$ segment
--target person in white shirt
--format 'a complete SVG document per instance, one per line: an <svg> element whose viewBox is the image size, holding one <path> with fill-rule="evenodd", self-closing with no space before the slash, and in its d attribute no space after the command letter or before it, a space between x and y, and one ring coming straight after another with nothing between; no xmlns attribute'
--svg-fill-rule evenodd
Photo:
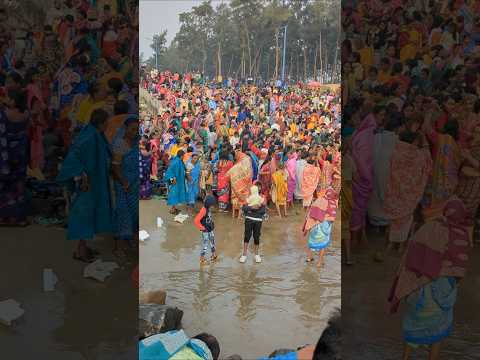
<svg viewBox="0 0 480 360"><path fill-rule="evenodd" d="M231 137L230 142L231 146L235 148L237 144L238 145L240 141L240 140L238 132L235 132L233 136Z"/></svg>

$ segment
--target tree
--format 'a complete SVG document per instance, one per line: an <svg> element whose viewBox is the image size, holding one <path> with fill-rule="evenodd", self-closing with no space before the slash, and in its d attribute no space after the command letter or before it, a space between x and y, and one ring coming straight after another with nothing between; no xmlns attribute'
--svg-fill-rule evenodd
<svg viewBox="0 0 480 360"><path fill-rule="evenodd" d="M153 51L153 54L149 61L150 64L158 68L158 66L167 50L166 45L167 40L166 39L167 31L165 30L159 34L155 34L151 40L152 40L152 42L150 46Z"/></svg>
<svg viewBox="0 0 480 360"><path fill-rule="evenodd" d="M334 75L338 60L337 50L340 37L340 0L232 0L228 3L222 3L213 8L211 1L204 1L190 10L179 15L180 28L171 44L161 58L160 69L184 72L197 70L204 72L207 77L211 78L219 76L243 78L249 77L279 78L284 33L283 28L287 24L286 73L291 75L293 80L303 81L314 78L324 81L340 81Z"/></svg>

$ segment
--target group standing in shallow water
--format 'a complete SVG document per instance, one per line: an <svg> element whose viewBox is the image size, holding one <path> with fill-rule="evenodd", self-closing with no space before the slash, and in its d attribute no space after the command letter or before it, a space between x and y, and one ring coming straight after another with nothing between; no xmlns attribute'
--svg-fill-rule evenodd
<svg viewBox="0 0 480 360"><path fill-rule="evenodd" d="M233 218L245 217L244 247L239 259L242 264L247 260L250 237L254 237L254 256L257 263L262 261L259 249L262 222L275 210L279 218L287 217L297 201L302 203L309 226L303 230L312 251L322 251L318 244L323 238L328 245L332 228L321 224L334 221L340 188L340 157L339 148L341 117L339 93L327 87L321 88L300 84L287 87L264 86L259 87L230 80L222 86L206 83L200 74L177 74L143 70L141 84L148 97L157 101L158 109L141 112L141 199L151 199L155 196L152 184L165 188L171 215L179 214L179 205L185 205L193 216L196 202L201 199L206 204L197 215L195 223L202 234L201 264L206 264L205 251L209 245L212 250L212 259L217 259L213 231L209 231L201 222L211 217L211 198L220 212L231 212ZM328 210L317 200L328 197L334 199ZM313 259L309 251L308 263Z"/></svg>

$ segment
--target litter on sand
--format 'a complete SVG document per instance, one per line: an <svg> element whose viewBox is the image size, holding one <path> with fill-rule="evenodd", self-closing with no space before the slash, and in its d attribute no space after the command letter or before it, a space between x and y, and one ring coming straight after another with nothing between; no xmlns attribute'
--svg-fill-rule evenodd
<svg viewBox="0 0 480 360"><path fill-rule="evenodd" d="M52 269L47 268L43 270L43 283L44 291L47 292L53 291L55 290L55 286L58 281L58 279Z"/></svg>
<svg viewBox="0 0 480 360"><path fill-rule="evenodd" d="M183 224L185 220L189 217L187 214L183 214L179 213L181 214L176 215L174 219L174 221L179 223Z"/></svg>
<svg viewBox="0 0 480 360"><path fill-rule="evenodd" d="M114 262L104 262L100 259L99 259L85 267L84 272L84 278L91 278L96 280L100 282L104 282L106 278L110 276L115 269L119 268L118 264Z"/></svg>
<svg viewBox="0 0 480 360"><path fill-rule="evenodd" d="M21 308L20 303L12 299L9 299L4 301L0 302L0 323L1 323L7 326L11 326L14 320L18 319L23 315L25 311Z"/></svg>
<svg viewBox="0 0 480 360"><path fill-rule="evenodd" d="M139 240L143 242L144 241L150 237L150 236L148 232L144 230L140 230L139 233Z"/></svg>
<svg viewBox="0 0 480 360"><path fill-rule="evenodd" d="M157 217L157 227L160 228L163 226L163 220L159 217Z"/></svg>

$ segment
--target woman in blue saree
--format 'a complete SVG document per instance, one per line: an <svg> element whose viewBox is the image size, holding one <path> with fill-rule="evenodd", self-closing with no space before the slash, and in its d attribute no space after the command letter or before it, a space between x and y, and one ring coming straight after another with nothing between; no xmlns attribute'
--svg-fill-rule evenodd
<svg viewBox="0 0 480 360"><path fill-rule="evenodd" d="M100 108L93 112L89 123L80 131L70 148L57 177L57 181L66 187L71 195L68 219L67 239L78 242L76 251L73 255L73 259L88 263L94 261L96 252L85 245L87 240L92 240L96 234L112 232L112 205L109 179L111 163L111 154L108 143L104 135L109 114Z"/></svg>
<svg viewBox="0 0 480 360"><path fill-rule="evenodd" d="M200 182L201 168L198 154L194 153L189 160L186 165L187 171L187 204L193 214L195 206L195 203L198 197L200 189L199 180Z"/></svg>
<svg viewBox="0 0 480 360"><path fill-rule="evenodd" d="M140 185L139 172L139 165L138 161L139 157L138 134L139 124L137 116L131 116L125 120L124 127L120 128L112 144L112 150L113 154L112 163L112 170L114 179L115 199L114 224L115 232L115 243L113 253L118 256L121 256L123 252L118 246L118 241L123 240L133 246L133 241L138 233L139 201L139 189Z"/></svg>
<svg viewBox="0 0 480 360"><path fill-rule="evenodd" d="M150 144L145 140L140 141L139 165L140 187L140 200L147 200L151 199L152 195L153 186L151 181L152 165L152 161L153 157L150 148Z"/></svg>
<svg viewBox="0 0 480 360"><path fill-rule="evenodd" d="M172 158L166 172L165 171L164 180L168 186L168 190L167 205L172 207L170 211L171 214L177 214L178 212L177 205L187 203L186 169L182 159L184 155L184 150L179 150L176 157Z"/></svg>

